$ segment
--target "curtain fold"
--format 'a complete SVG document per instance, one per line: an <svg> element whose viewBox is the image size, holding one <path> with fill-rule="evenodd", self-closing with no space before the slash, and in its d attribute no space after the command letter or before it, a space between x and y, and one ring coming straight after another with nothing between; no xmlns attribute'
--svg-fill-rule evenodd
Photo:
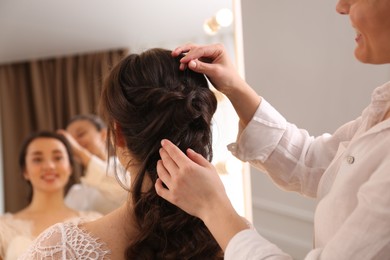
<svg viewBox="0 0 390 260"><path fill-rule="evenodd" d="M16 212L27 205L27 197L28 187L23 179L18 163L19 150L22 142L26 136L32 132L40 130L49 130L53 131L64 127L71 117L77 114L92 113L96 114L103 80L110 68L118 62L128 52L123 49L94 53L19 63L0 66L0 96L3 157L5 212Z"/></svg>

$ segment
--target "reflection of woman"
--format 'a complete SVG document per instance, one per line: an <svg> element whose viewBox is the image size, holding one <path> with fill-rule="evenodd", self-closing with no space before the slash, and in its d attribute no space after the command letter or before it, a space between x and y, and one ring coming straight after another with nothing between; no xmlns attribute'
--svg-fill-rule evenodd
<svg viewBox="0 0 390 260"><path fill-rule="evenodd" d="M108 123L108 139L113 141L116 154L122 165L126 167L131 176L131 186L129 199L121 207L96 221L77 225L71 224L57 224L41 235L22 259L58 259L62 256L87 259L93 255L95 259L102 259L106 257L112 259L222 259L222 251L201 220L186 213L158 196L153 185L157 178L156 167L159 159L160 141L163 137L171 139L182 149L193 147L210 160L212 156L211 120L217 106L217 101L204 75L189 71L183 72L179 70L179 58L173 58L170 51L159 49L151 49L139 55L133 54L121 61L111 72L104 87L101 99L101 110Z"/></svg>
<svg viewBox="0 0 390 260"><path fill-rule="evenodd" d="M107 166L107 162L108 158L106 146L106 139L107 129L105 124L99 116L89 114L79 115L72 118L68 124L66 130L59 130L58 132L67 138L72 147L76 160L81 163L85 171L84 175L81 179L81 184L76 184L72 186L65 199L67 205L72 208L79 210L93 210L101 213L106 214L119 207L126 199L127 193L118 183L114 175L114 165ZM111 161L116 160L116 157L112 157ZM124 180L119 180L123 183L127 182ZM118 175L120 178L122 175Z"/></svg>
<svg viewBox="0 0 390 260"><path fill-rule="evenodd" d="M73 159L69 144L63 136L50 132L38 132L27 138L22 146L19 159L19 163L24 177L32 187L32 193L30 203L27 207L14 214L8 213L0 217L0 259L16 259L18 255L26 249L33 239L39 235L44 230L53 224L67 220L75 220L79 218L94 219L100 217L100 214L93 212L78 212L66 206L64 202L64 195L66 190L72 183L72 175Z"/></svg>
<svg viewBox="0 0 390 260"><path fill-rule="evenodd" d="M306 259L390 259L390 81L374 90L370 105L365 109L360 117L342 126L334 134L325 134L314 138L305 131L288 122L264 99L258 96L244 80L240 78L222 45L201 46L187 45L175 49L173 56L186 52L186 56L181 60L183 68L187 66L193 70L207 75L216 88L228 96L239 116L242 128L236 143L228 147L234 155L264 170L281 188L318 198L318 204L315 215L315 223L314 248L308 254ZM157 181L156 187L162 196L190 213L203 219L225 252L225 259L292 259L277 247L251 229L239 218L230 204L212 165L198 155L191 153L186 156L168 141L163 141L162 157L165 168L159 168L159 175L161 179ZM342 14L349 14L352 25L356 31L356 43L355 56L360 62L375 64L390 64L390 0L338 0L337 11ZM162 182L168 186L163 188Z"/></svg>

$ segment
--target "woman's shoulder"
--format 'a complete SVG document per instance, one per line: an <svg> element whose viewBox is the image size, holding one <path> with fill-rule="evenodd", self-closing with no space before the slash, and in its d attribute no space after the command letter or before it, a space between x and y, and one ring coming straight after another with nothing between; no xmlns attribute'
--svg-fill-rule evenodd
<svg viewBox="0 0 390 260"><path fill-rule="evenodd" d="M97 219L103 216L101 213L94 211L78 211L80 219L84 221L92 221Z"/></svg>
<svg viewBox="0 0 390 260"><path fill-rule="evenodd" d="M0 216L0 257L4 258L5 254L10 255L10 251L14 251L9 248L27 248L26 244L30 243L33 238L31 235L31 222L15 218L14 214L8 213L4 213L6 214Z"/></svg>
<svg viewBox="0 0 390 260"><path fill-rule="evenodd" d="M8 212L6 213L2 214L4 215L0 215L0 222L2 223L6 223L11 222L15 220L14 214Z"/></svg>
<svg viewBox="0 0 390 260"><path fill-rule="evenodd" d="M6 213L0 216L0 233L1 235L13 233L19 234L17 233L29 233L31 228L31 221L24 220L22 219L16 218L14 214L10 213Z"/></svg>
<svg viewBox="0 0 390 260"><path fill-rule="evenodd" d="M5 213L2 215L0 215L0 225L3 225L14 222L15 219L13 214L11 213Z"/></svg>
<svg viewBox="0 0 390 260"><path fill-rule="evenodd" d="M53 225L42 233L38 237L26 252L20 259L61 259L65 255L67 259L103 259L109 252L108 250L104 250L104 244L99 242L99 239L93 237L87 232L81 228L80 228L78 224L73 222L64 222Z"/></svg>

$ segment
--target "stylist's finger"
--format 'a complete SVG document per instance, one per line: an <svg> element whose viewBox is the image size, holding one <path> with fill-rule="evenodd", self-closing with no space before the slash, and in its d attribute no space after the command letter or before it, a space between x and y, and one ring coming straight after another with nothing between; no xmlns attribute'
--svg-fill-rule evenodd
<svg viewBox="0 0 390 260"><path fill-rule="evenodd" d="M179 171L179 167L176 163L164 148L160 148L159 153L161 158L160 162L162 167L168 172L168 174L172 175L172 176L177 174Z"/></svg>
<svg viewBox="0 0 390 260"><path fill-rule="evenodd" d="M192 44L186 44L181 46L180 46L174 49L171 54L174 57L176 57L182 54L184 54L188 53L191 49L196 47L196 45ZM180 70L184 70L187 69L187 63L185 63L181 62L179 68Z"/></svg>
<svg viewBox="0 0 390 260"><path fill-rule="evenodd" d="M187 155L192 161L201 166L206 167L210 167L211 165L211 163L205 158L200 154L195 152L194 150L190 149L187 150Z"/></svg>
<svg viewBox="0 0 390 260"><path fill-rule="evenodd" d="M180 46L179 46L172 51L172 56L175 57L179 56L180 54L187 53L193 48L195 48L197 45L190 43L186 43L188 44L184 44Z"/></svg>
<svg viewBox="0 0 390 260"><path fill-rule="evenodd" d="M158 176L161 180L168 188L168 190L171 186L171 176L170 174L164 166L161 159L157 163L157 168L156 166Z"/></svg>
<svg viewBox="0 0 390 260"><path fill-rule="evenodd" d="M61 135L62 135L68 139L69 141L70 137L69 138L70 134L66 131L63 129L58 129L56 132Z"/></svg>
<svg viewBox="0 0 390 260"><path fill-rule="evenodd" d="M66 131L62 129L59 129L58 131L57 129L57 133L63 135L67 140L71 146L73 150L74 151L76 156L79 154L82 149L82 148L78 142Z"/></svg>
<svg viewBox="0 0 390 260"><path fill-rule="evenodd" d="M155 189L157 194L166 200L170 202L172 202L171 194L169 190L170 189L165 188L162 180L158 178L155 183Z"/></svg>
<svg viewBox="0 0 390 260"><path fill-rule="evenodd" d="M176 168L182 168L185 164L189 162L190 160L179 148L170 141L166 139L161 140L162 149L160 149L160 155L163 162L165 168L172 174L171 170L176 170Z"/></svg>
<svg viewBox="0 0 390 260"><path fill-rule="evenodd" d="M206 62L202 62L199 60L191 60L187 65L190 69L194 71L199 73L203 73L209 76L213 76L217 75L219 70L220 70L220 67L214 65Z"/></svg>
<svg viewBox="0 0 390 260"><path fill-rule="evenodd" d="M188 46L188 52L186 54L180 61L182 63L187 63L191 61L191 60L195 60L197 59L211 63L215 61L223 54L224 49L222 45L220 44L211 44L213 45L198 46L192 45L187 45L186 47L183 47L183 51L187 50L186 48Z"/></svg>
<svg viewBox="0 0 390 260"><path fill-rule="evenodd" d="M215 44L204 46L197 45L191 44L187 44L178 47L172 51L172 56L177 56L181 54L185 54L180 61L180 69L182 70L186 69L189 63L194 60L198 60L203 63L207 64L208 63L212 64L215 63L219 63L222 58L224 53L224 47L220 44ZM206 67L201 71L203 72L206 70ZM194 71L201 72L196 70Z"/></svg>

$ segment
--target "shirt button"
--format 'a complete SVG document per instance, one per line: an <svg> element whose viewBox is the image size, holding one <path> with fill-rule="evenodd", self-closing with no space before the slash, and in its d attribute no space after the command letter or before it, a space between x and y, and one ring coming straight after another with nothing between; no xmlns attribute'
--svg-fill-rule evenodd
<svg viewBox="0 0 390 260"><path fill-rule="evenodd" d="M353 164L355 160L356 159L352 156L348 156L347 155L346 160L348 164Z"/></svg>

